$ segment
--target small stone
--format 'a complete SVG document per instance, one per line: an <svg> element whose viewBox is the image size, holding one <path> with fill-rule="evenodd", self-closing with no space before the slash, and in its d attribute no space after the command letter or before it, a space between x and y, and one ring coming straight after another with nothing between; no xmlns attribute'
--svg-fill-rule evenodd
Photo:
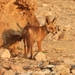
<svg viewBox="0 0 75 75"><path fill-rule="evenodd" d="M58 73L55 73L55 75L60 75L60 72L56 72Z"/></svg>
<svg viewBox="0 0 75 75"><path fill-rule="evenodd" d="M6 70L4 74L2 75L15 75L15 73L11 70Z"/></svg>
<svg viewBox="0 0 75 75"><path fill-rule="evenodd" d="M57 71L59 71L65 68L64 65L57 65L51 69L56 72Z"/></svg>
<svg viewBox="0 0 75 75"><path fill-rule="evenodd" d="M39 52L35 57L36 60L39 61L46 61L46 56L41 52Z"/></svg>
<svg viewBox="0 0 75 75"><path fill-rule="evenodd" d="M52 15L52 12L48 11L49 12L44 12L43 15L45 16Z"/></svg>
<svg viewBox="0 0 75 75"><path fill-rule="evenodd" d="M75 74L75 69L73 69L71 70L72 74Z"/></svg>
<svg viewBox="0 0 75 75"><path fill-rule="evenodd" d="M44 69L41 71L45 74L52 72L48 69Z"/></svg>
<svg viewBox="0 0 75 75"><path fill-rule="evenodd" d="M55 72L59 72L55 75L66 75L70 73L70 68L68 66L64 65L57 65L51 69Z"/></svg>
<svg viewBox="0 0 75 75"><path fill-rule="evenodd" d="M2 74L7 70L4 68L0 68L0 75L4 75Z"/></svg>
<svg viewBox="0 0 75 75"><path fill-rule="evenodd" d="M32 75L32 73L26 72L28 73L18 74L21 75Z"/></svg>
<svg viewBox="0 0 75 75"><path fill-rule="evenodd" d="M46 68L53 68L55 66L53 65L47 65Z"/></svg>
<svg viewBox="0 0 75 75"><path fill-rule="evenodd" d="M32 75L44 75L51 72L50 71L49 69L44 69L40 71L36 71L32 72Z"/></svg>
<svg viewBox="0 0 75 75"><path fill-rule="evenodd" d="M25 72L22 67L15 65L11 65L11 69L15 72L20 73L24 73Z"/></svg>
<svg viewBox="0 0 75 75"><path fill-rule="evenodd" d="M1 57L3 58L10 58L11 54L10 56L10 53L8 49L0 49L4 51L2 52Z"/></svg>
<svg viewBox="0 0 75 75"><path fill-rule="evenodd" d="M66 75L70 73L70 70L68 69L63 69L59 71L60 73L60 75Z"/></svg>
<svg viewBox="0 0 75 75"><path fill-rule="evenodd" d="M65 26L64 29L66 31L71 31L73 29L71 25L70 26L69 24Z"/></svg>
<svg viewBox="0 0 75 75"><path fill-rule="evenodd" d="M46 68L47 68L47 65L49 65L49 62L43 62L41 66L41 67Z"/></svg>
<svg viewBox="0 0 75 75"><path fill-rule="evenodd" d="M71 69L72 65L71 67L71 64L68 64L64 63L62 64L67 68Z"/></svg>
<svg viewBox="0 0 75 75"><path fill-rule="evenodd" d="M59 52L60 51L65 51L67 49L63 48L56 48L55 50Z"/></svg>
<svg viewBox="0 0 75 75"><path fill-rule="evenodd" d="M75 64L74 60L68 58L64 58L63 62L64 60L64 63L69 64Z"/></svg>
<svg viewBox="0 0 75 75"><path fill-rule="evenodd" d="M45 3L41 4L45 7L47 7L49 5Z"/></svg>
<svg viewBox="0 0 75 75"><path fill-rule="evenodd" d="M6 69L10 69L11 68L10 65L12 64L7 63L3 63L2 66Z"/></svg>

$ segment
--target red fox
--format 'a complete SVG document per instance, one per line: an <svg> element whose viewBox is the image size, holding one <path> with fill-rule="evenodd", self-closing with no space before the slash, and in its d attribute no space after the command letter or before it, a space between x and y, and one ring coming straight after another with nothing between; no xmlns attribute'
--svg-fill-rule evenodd
<svg viewBox="0 0 75 75"><path fill-rule="evenodd" d="M24 49L24 53L27 59L28 58L33 58L33 47L35 40L37 43L38 47L38 51L41 52L42 51L41 46L41 42L45 37L47 34L52 33L56 33L56 26L54 24L56 20L56 18L55 18L50 22L49 16L46 16L46 23L42 26L33 26L29 25L24 28L22 35L23 35Z"/></svg>

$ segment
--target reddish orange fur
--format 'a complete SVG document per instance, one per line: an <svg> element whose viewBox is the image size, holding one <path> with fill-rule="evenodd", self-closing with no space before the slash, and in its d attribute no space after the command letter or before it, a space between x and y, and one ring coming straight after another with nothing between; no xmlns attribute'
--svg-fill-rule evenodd
<svg viewBox="0 0 75 75"><path fill-rule="evenodd" d="M41 46L41 42L49 32L54 33L56 30L56 26L54 25L55 19L54 17L53 21L50 22L49 18L50 17L46 16L46 21L45 25L41 26L33 26L29 25L24 28L23 32L23 36L24 48L24 53L27 58L32 58L33 54L33 45L36 40L38 46L38 50L39 52L42 51ZM27 55L31 54L30 55L30 56Z"/></svg>

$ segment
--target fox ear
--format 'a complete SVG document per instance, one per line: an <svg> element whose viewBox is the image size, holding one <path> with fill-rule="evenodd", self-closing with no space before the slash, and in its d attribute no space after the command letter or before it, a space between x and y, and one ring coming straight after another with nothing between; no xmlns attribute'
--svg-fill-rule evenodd
<svg viewBox="0 0 75 75"><path fill-rule="evenodd" d="M50 22L49 16L46 16L46 24L48 24L49 26Z"/></svg>
<svg viewBox="0 0 75 75"><path fill-rule="evenodd" d="M56 16L52 21L52 23L56 23Z"/></svg>

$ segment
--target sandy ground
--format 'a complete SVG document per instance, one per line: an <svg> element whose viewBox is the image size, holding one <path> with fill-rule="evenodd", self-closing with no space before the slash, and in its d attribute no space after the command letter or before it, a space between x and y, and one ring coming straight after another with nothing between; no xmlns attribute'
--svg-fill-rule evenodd
<svg viewBox="0 0 75 75"><path fill-rule="evenodd" d="M58 40L58 36L54 38L51 33L46 36L45 38L42 42L42 46L43 52L46 56L48 61L54 60L52 61L63 61L67 63L69 63L75 65L75 1L73 0L38 0L37 4L38 6L38 7L35 13L40 23L40 25L43 25L45 22L45 16L50 15L50 19L51 21L54 17L58 17L57 18L55 25L56 25L60 27L61 36L63 31L64 32L64 36L59 39ZM31 60L22 58L14 57L16 58L12 58L9 60L13 62L12 63L23 66L32 65L33 67L33 65L37 65L40 63L35 60ZM37 45L35 42L34 49L34 53L37 52L38 48L37 50ZM23 47L23 44L21 43L20 42L19 47ZM32 67L31 70L32 70L36 69L35 68L34 66L34 69ZM28 70L30 70L29 67ZM38 70L37 68L36 70ZM65 75L64 73L63 75Z"/></svg>
<svg viewBox="0 0 75 75"><path fill-rule="evenodd" d="M73 28L69 31L65 31L65 38L63 38L60 40L56 40L56 42L53 38L52 40L51 34L48 35L43 42L42 46L43 48L43 50L47 50L51 53L49 53L50 56L59 57L62 55L66 54L70 55L74 55L75 53L75 20L74 22L75 18L75 1L71 0L44 0L42 1L38 0L38 8L36 12L36 15L38 19L40 22L40 24L44 24L44 18L46 15L50 15L50 19L52 20L53 18L57 16L57 18L56 25L60 26L61 31L62 29L63 31L64 27L69 26Z"/></svg>
<svg viewBox="0 0 75 75"><path fill-rule="evenodd" d="M51 33L46 36L44 40L43 40L41 44L42 44L43 54L44 52L46 56L49 57L49 60L53 59L56 60L54 59L59 60L57 59L62 60L64 60L66 58L71 58L75 59L75 20L74 22L75 18L75 1L71 0L60 0L62 1L58 0L41 0L43 1L38 0L38 1L37 3L38 7L35 13L37 18L38 18L39 21L41 26L42 25L45 23L45 16L49 15L50 16L50 20L51 20L55 17L57 17L57 19L55 25L56 25L60 27L60 32L62 36L64 31L64 36L59 39L56 38L60 35L58 35L58 36L54 38ZM35 51L36 53L38 49L37 46L37 45L35 42L34 47L34 53L35 55ZM23 47L23 46L22 42L20 45L19 43L19 47ZM66 29L65 30L65 31L62 30Z"/></svg>

